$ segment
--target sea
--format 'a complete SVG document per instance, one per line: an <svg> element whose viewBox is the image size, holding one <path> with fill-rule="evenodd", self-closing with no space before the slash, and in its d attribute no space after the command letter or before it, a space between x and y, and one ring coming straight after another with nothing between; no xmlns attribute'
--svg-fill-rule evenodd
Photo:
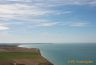
<svg viewBox="0 0 96 65"><path fill-rule="evenodd" d="M47 44L45 43L41 44L37 43L39 44L25 44L19 45L19 47L32 48L39 48L42 55L43 56L48 60L55 65L96 65L96 44L94 43L61 43L63 44L59 43L54 44L56 43L54 43L50 44L52 43Z"/></svg>

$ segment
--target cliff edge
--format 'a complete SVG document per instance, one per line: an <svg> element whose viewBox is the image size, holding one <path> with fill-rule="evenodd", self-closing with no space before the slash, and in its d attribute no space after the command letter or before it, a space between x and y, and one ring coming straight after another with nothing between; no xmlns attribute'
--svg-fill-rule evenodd
<svg viewBox="0 0 96 65"><path fill-rule="evenodd" d="M0 65L54 65L42 56L39 49L35 48L27 48L15 47L11 47L7 46L9 47L5 46L7 47L1 46L0 49Z"/></svg>

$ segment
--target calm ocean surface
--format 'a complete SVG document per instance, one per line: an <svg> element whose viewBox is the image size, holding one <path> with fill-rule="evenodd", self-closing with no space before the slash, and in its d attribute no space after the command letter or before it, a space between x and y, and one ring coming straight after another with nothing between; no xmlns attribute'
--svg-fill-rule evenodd
<svg viewBox="0 0 96 65"><path fill-rule="evenodd" d="M87 43L85 44L81 43L83 44L30 44L26 45L28 44L24 45L20 45L20 47L33 48L39 48L42 54L42 56L43 56L53 63L55 65L96 65L96 44L90 44L92 43L88 44Z"/></svg>

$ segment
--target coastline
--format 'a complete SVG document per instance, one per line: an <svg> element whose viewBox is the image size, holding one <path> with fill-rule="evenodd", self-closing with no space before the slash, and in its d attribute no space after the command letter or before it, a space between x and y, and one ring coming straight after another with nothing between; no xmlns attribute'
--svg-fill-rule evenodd
<svg viewBox="0 0 96 65"><path fill-rule="evenodd" d="M38 58L36 59L35 60L31 58L32 59L30 60L31 59L29 58L25 58L21 59L23 58L18 59L16 58L17 59L13 58L14 61L17 60L15 61L20 60L17 62L24 61L25 61L25 62L25 64L23 65L28 65L28 62L26 62L27 61L29 60L30 61L33 60L33 62L32 62L33 63L29 62L30 64L35 63L34 62L35 61L36 64L33 65L54 65L52 63L47 60L47 59L43 57L39 49L37 48L26 48L18 47L18 45L7 45L3 44L5 45L0 45L0 53L4 52L5 53L12 53L16 52L17 53L18 52L23 53L27 52L26 53L32 52L33 53L37 53L38 54ZM5 62L5 63L9 61L6 60L4 61L0 60L0 62ZM9 57L9 59L10 59L10 58ZM12 59L11 58L11 60L12 60ZM3 65L4 65L4 64L3 63ZM14 64L13 63L13 65L14 65Z"/></svg>

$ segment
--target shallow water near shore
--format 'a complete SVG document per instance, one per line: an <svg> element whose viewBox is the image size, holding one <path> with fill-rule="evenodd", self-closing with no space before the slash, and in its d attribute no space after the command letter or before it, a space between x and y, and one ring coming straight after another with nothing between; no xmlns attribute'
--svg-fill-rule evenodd
<svg viewBox="0 0 96 65"><path fill-rule="evenodd" d="M19 47L34 48L39 48L42 55L43 56L46 58L55 65L96 65L96 44L91 44L93 43L87 44L88 43L83 43L79 44L81 43L77 44L79 43L75 44L77 43L73 44L74 43L70 44L61 44L57 43L59 44L24 44L19 46Z"/></svg>

